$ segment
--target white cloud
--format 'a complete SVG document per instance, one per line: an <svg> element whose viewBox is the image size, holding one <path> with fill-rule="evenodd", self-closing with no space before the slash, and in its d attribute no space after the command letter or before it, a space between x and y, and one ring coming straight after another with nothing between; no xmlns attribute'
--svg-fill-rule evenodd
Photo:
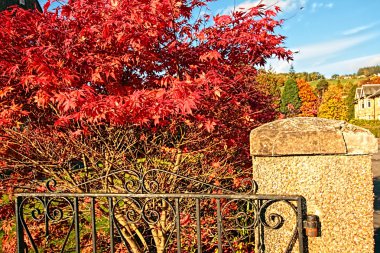
<svg viewBox="0 0 380 253"><path fill-rule="evenodd" d="M346 60L338 61L332 63L324 64L317 66L307 65L301 64L298 62L294 62L293 65L298 73L303 71L310 72L317 72L321 73L327 77L331 77L334 74L341 74L339 75L356 73L359 68L371 66L380 65L380 54L373 54L375 55L370 55ZM270 62L272 68L278 73L288 73L291 65L292 64L285 61L279 61L275 60Z"/></svg>
<svg viewBox="0 0 380 253"><path fill-rule="evenodd" d="M246 10L255 6L256 6L261 3L261 4L265 4L267 6L278 6L281 8L282 12L287 12L295 10L305 6L307 1L308 0L255 0L246 0L246 1L236 6L230 6L226 8L223 12L224 14L228 14L229 13L233 10Z"/></svg>
<svg viewBox="0 0 380 253"><path fill-rule="evenodd" d="M311 11L313 12L317 11L317 10L322 8L326 8L330 9L333 8L334 4L335 3L329 2L331 3L314 2L311 6Z"/></svg>
<svg viewBox="0 0 380 253"><path fill-rule="evenodd" d="M355 27L351 29L347 30L341 33L344 35L353 35L358 33L369 29L377 25L378 23L379 22L374 22L376 23L373 23L366 25Z"/></svg>
<svg viewBox="0 0 380 253"><path fill-rule="evenodd" d="M340 39L313 44L301 46L297 48L292 48L291 51L298 51L298 53L294 55L294 59L293 64L297 72L301 72L305 71L310 72L318 71L326 75L349 73L348 66L354 66L349 69L354 69L351 73L356 71L360 64L359 60L365 62L365 60L370 60L364 64L367 65L371 65L371 58L365 58L364 60L360 58L354 59L352 63L348 61L342 62L330 63L332 58L339 56L339 54L353 47L361 44L374 38L379 36L379 34L368 34L364 35L356 36L349 39ZM289 71L290 64L285 61L271 60L269 63L276 72L284 73ZM374 57L376 63L378 58ZM344 67L338 64L345 64Z"/></svg>
<svg viewBox="0 0 380 253"><path fill-rule="evenodd" d="M267 66L270 66L275 72L280 73L285 73L289 72L290 67L292 63L292 62L283 61L283 60L272 59L267 62ZM296 69L297 72L300 70Z"/></svg>
<svg viewBox="0 0 380 253"><path fill-rule="evenodd" d="M367 56L350 59L322 65L316 68L316 71L323 73L326 73L327 75L331 75L335 73L341 74L345 74L356 73L359 68L364 67L379 65L380 63L380 54L376 54L372 55Z"/></svg>
<svg viewBox="0 0 380 253"><path fill-rule="evenodd" d="M378 34L368 34L364 35L358 36L348 39L344 39L346 38L314 44L302 46L292 50L295 51L299 51L299 53L295 55L295 60L301 60L319 58L323 57L330 56L335 53L342 51L367 41L374 38L378 36Z"/></svg>

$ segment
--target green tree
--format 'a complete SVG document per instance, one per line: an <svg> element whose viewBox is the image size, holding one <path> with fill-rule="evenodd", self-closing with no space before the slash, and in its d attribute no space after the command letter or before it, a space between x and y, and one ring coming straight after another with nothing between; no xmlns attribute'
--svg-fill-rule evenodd
<svg viewBox="0 0 380 253"><path fill-rule="evenodd" d="M298 111L301 105L301 101L299 95L299 89L295 80L291 78L290 78L285 82L285 86L281 97L280 112L286 115L291 116L298 113Z"/></svg>
<svg viewBox="0 0 380 253"><path fill-rule="evenodd" d="M291 78L295 78L296 77L296 73L293 65L292 63L289 70L289 75Z"/></svg>
<svg viewBox="0 0 380 253"><path fill-rule="evenodd" d="M380 73L380 66L378 65L374 66L361 68L358 70L357 75L364 75L369 76Z"/></svg>
<svg viewBox="0 0 380 253"><path fill-rule="evenodd" d="M318 72L311 72L313 73L309 73L309 81L313 81L323 79L325 79L325 77L321 74Z"/></svg>
<svg viewBox="0 0 380 253"><path fill-rule="evenodd" d="M329 84L327 80L325 79L321 79L317 84L316 89L320 98L322 97L324 92L328 89Z"/></svg>

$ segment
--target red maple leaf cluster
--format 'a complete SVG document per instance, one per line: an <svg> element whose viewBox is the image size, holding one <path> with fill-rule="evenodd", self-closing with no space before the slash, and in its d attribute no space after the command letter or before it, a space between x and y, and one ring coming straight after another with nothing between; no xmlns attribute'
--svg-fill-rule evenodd
<svg viewBox="0 0 380 253"><path fill-rule="evenodd" d="M276 13L261 6L254 7L248 12L236 12L231 15L217 15L212 22L207 22L208 16L192 18L193 9L203 7L208 1L198 1L106 0L69 1L54 12L47 12L50 0L42 13L20 10L6 11L0 14L0 56L1 89L0 102L2 106L0 113L0 125L9 125L17 122L24 123L26 117L31 122L40 119L43 112L46 124L66 125L73 121L83 121L121 125L128 124L166 124L173 119L186 120L202 125L210 131L217 125L225 125L231 121L223 112L233 113L238 119L242 112L251 114L263 109L257 105L265 104L266 97L245 82L245 77L256 72L256 68L265 64L267 59L273 56L288 60L292 53L282 47L283 37L272 32L282 23L273 18Z"/></svg>

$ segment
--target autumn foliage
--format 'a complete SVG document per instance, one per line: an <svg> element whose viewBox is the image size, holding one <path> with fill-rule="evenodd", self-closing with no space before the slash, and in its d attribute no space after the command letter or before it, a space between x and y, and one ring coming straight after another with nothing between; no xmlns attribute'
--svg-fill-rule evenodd
<svg viewBox="0 0 380 253"><path fill-rule="evenodd" d="M318 103L318 99L314 92L313 91L309 83L302 79L298 79L300 80L297 80L297 85L299 89L299 95L301 102L300 112L299 116L312 117L316 116L317 115Z"/></svg>
<svg viewBox="0 0 380 253"><path fill-rule="evenodd" d="M366 78L360 81L360 85L367 84L380 84L380 76L376 76L374 77Z"/></svg>
<svg viewBox="0 0 380 253"><path fill-rule="evenodd" d="M238 11L230 15L214 16L212 26L208 14L194 19L193 10L205 6L207 1L166 1L78 0L71 1L52 12L47 11L50 1L45 6L45 12L41 13L14 9L0 14L0 49L1 95L0 126L5 127L18 127L22 130L28 129L70 131L76 135L86 133L85 124L120 126L132 125L156 131L161 127L183 124L209 133L213 132L230 146L246 143L249 129L274 118L271 98L264 94L247 80L247 76L255 76L257 67L263 65L270 56L289 60L292 54L281 46L284 36L275 34L274 29L282 23L274 18L279 9L265 9L265 5L259 5L246 12Z"/></svg>
<svg viewBox="0 0 380 253"><path fill-rule="evenodd" d="M41 13L22 11L4 12L1 16L1 60L0 65L2 89L1 125L8 126L16 123L23 124L26 117L32 122L39 119L56 126L68 126L71 122L108 123L115 125L135 124L146 125L151 122L157 125L165 125L175 117L179 121L191 120L211 131L214 125L223 125L223 118L217 117L221 110L239 111L239 116L249 115L258 107L251 107L256 102L248 96L256 90L244 82L244 76L256 73L256 67L264 64L267 58L274 56L287 59L290 53L280 46L284 37L273 34L273 30L280 22L272 19L276 12L270 10L264 11L263 5L252 9L247 13L237 12L232 16L214 16L214 25L205 27L207 16L191 22L192 9L205 5L204 1L127 1L83 0L69 2L58 12Z"/></svg>
<svg viewBox="0 0 380 253"><path fill-rule="evenodd" d="M341 120L347 120L347 116L348 108L344 98L344 92L343 87L340 83L336 85L330 85L327 90L323 95L321 104L318 110L318 117L334 119Z"/></svg>
<svg viewBox="0 0 380 253"><path fill-rule="evenodd" d="M145 167L166 165L167 170L183 169L177 173L200 176L209 181L216 180L212 173L215 168L233 175L249 170L248 134L251 129L276 117L272 98L252 82L257 73L257 68L264 65L267 59L273 57L287 60L291 59L291 52L283 47L284 37L273 32L283 21L275 19L280 8L268 8L261 4L246 11L239 10L228 15L198 15L199 8L204 8L209 0L71 0L57 9L49 12L50 1L45 5L43 13L14 8L0 13L0 112L1 142L0 146L1 164L0 174L7 172L9 183L1 186L7 192L13 191L13 186L27 182L38 184L38 179L51 177L56 178L66 189L84 191L93 190L75 187L79 183L117 169L121 166L135 166L137 159L147 159ZM71 160L81 160L90 169L84 174L75 174L71 169ZM114 137L109 144L104 138L120 130L122 138ZM130 146L119 144L127 140L132 141ZM104 166L96 167L100 160Z"/></svg>

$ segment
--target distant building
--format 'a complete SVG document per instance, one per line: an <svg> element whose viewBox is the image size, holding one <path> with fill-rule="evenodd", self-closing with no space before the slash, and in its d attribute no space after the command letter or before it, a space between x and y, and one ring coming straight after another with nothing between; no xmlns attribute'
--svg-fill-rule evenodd
<svg viewBox="0 0 380 253"><path fill-rule="evenodd" d="M355 100L355 118L357 119L376 120L374 119L380 120L380 84L366 84L356 89Z"/></svg>
<svg viewBox="0 0 380 253"><path fill-rule="evenodd" d="M38 0L0 0L0 11L2 11L6 9L11 6L15 5L19 5L21 7L25 9L35 9L35 7L38 11L42 12L42 9L40 4Z"/></svg>

